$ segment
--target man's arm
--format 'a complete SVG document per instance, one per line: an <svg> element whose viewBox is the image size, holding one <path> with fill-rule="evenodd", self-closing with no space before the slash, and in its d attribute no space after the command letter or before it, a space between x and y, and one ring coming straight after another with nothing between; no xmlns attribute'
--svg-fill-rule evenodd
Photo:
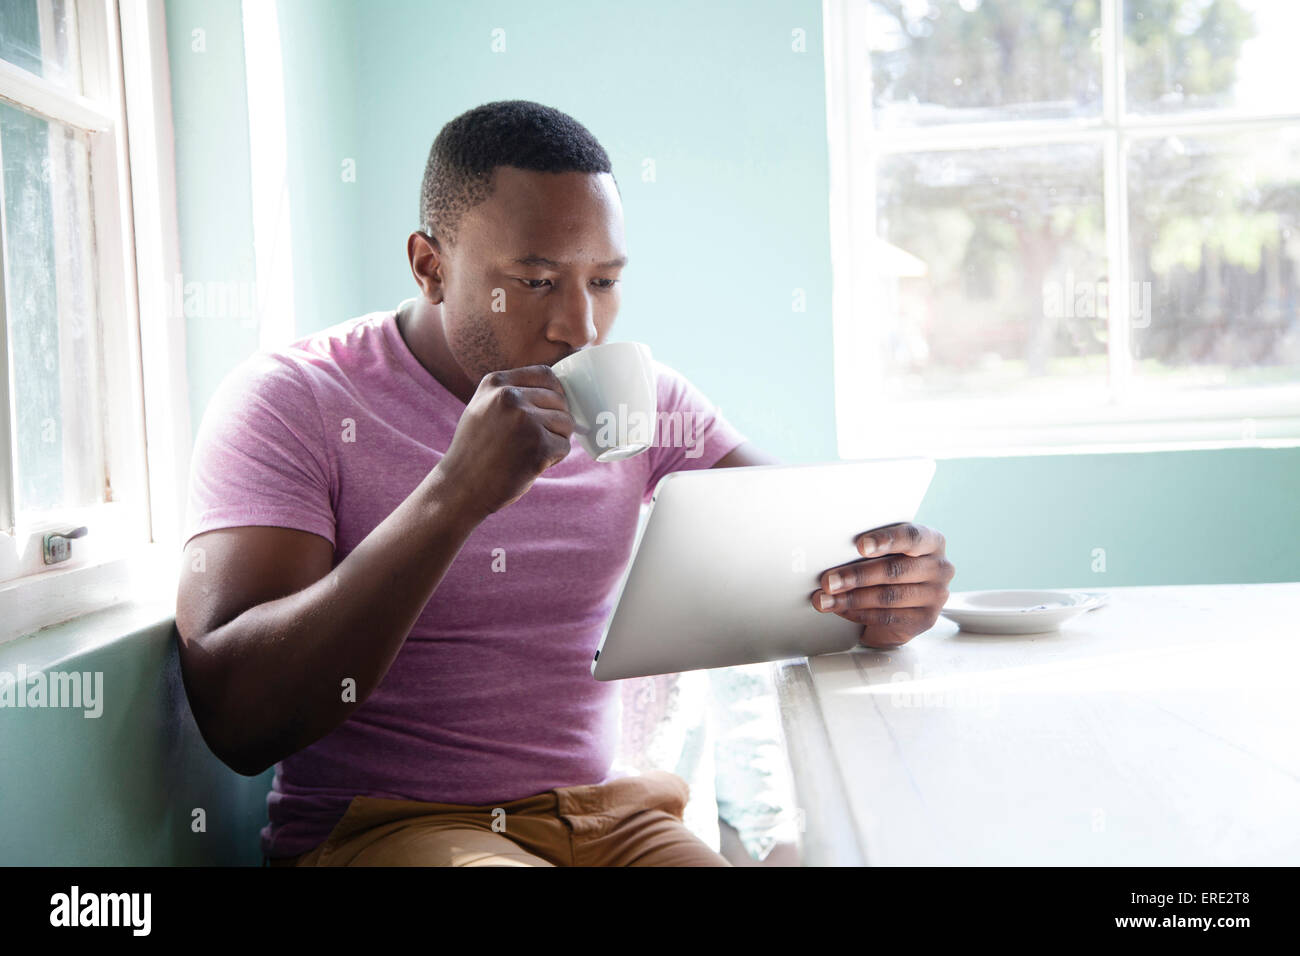
<svg viewBox="0 0 1300 956"><path fill-rule="evenodd" d="M183 678L197 724L212 751L236 771L251 776L316 741L345 721L382 681L415 622L473 529L486 517L521 497L539 474L568 455L573 425L558 381L548 366L535 366L486 375L462 416L448 451L411 494L334 568L332 543L317 534L275 527L236 527L206 531L189 540L178 593L176 627Z"/></svg>
<svg viewBox="0 0 1300 956"><path fill-rule="evenodd" d="M202 533L189 542L178 594L176 623L184 681L194 717L213 753L241 774L254 775L320 738L342 722L382 681L420 613L477 522L467 504L455 495L435 468L421 485L332 570L333 547L327 539L308 532L272 527L235 527ZM344 680L354 680L353 693L344 695Z"/></svg>
<svg viewBox="0 0 1300 956"><path fill-rule="evenodd" d="M751 442L746 441L731 451L712 466L713 468L732 467L738 467L758 465L782 464L781 460L757 447Z"/></svg>

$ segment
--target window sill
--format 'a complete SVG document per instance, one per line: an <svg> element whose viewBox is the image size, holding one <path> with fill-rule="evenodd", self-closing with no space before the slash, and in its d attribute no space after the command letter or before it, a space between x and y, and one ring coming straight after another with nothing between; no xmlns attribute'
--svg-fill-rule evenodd
<svg viewBox="0 0 1300 956"><path fill-rule="evenodd" d="M1268 438L1234 439L1213 435L1185 435L1164 430L1078 433L1063 427L1032 432L968 433L956 438L949 432L916 432L906 437L855 436L840 442L839 455L844 460L922 456L938 459L949 459L1102 454L1257 449L1279 449L1300 447L1300 438Z"/></svg>
<svg viewBox="0 0 1300 956"><path fill-rule="evenodd" d="M1089 406L1074 396L1011 396L995 398L984 396L900 400L878 399L869 403L871 417L840 415L839 452L844 459L922 455L938 458L1013 455L1158 451L1222 448L1274 448L1300 445L1300 386L1291 385L1273 394L1273 401L1260 401L1260 394L1176 393L1126 405Z"/></svg>
<svg viewBox="0 0 1300 956"><path fill-rule="evenodd" d="M148 609L150 614L164 610L173 613L179 569L178 557L158 544L141 545L125 555L75 567L45 571L0 585L0 645L79 617L129 602Z"/></svg>

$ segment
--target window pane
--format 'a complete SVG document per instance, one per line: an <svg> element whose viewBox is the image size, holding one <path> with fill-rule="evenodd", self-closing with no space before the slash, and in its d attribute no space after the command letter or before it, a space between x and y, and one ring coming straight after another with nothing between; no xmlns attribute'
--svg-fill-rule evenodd
<svg viewBox="0 0 1300 956"><path fill-rule="evenodd" d="M875 126L879 128L959 122L1101 115L1100 7L1097 0L1038 0L1016 3L991 0L906 0L869 3L869 37Z"/></svg>
<svg viewBox="0 0 1300 956"><path fill-rule="evenodd" d="M83 135L0 103L0 156L3 160L5 292L17 473L15 495L19 520L29 520L48 509L102 501L105 477L98 397L101 392L89 194L89 147Z"/></svg>
<svg viewBox="0 0 1300 956"><path fill-rule="evenodd" d="M1300 84L1296 80L1294 44L1300 33L1300 3L1290 0L1129 0L1125 4L1125 52L1127 109L1135 113L1157 113L1184 110L1219 109L1252 112L1291 112L1300 110Z"/></svg>
<svg viewBox="0 0 1300 956"><path fill-rule="evenodd" d="M44 77L55 85L80 91L81 83L73 4L70 0L1 0L0 5L0 57L30 72Z"/></svg>
<svg viewBox="0 0 1300 956"><path fill-rule="evenodd" d="M884 362L895 378L892 390L899 394L980 393L1059 391L1067 381L1086 389L1103 386L1106 376L1105 253L1100 146L1058 145L1047 147L919 153L881 158L878 173L878 230L884 241L872 266L879 280L880 309L874 317L886 350Z"/></svg>
<svg viewBox="0 0 1300 956"><path fill-rule="evenodd" d="M1300 381L1300 128L1287 130L1200 137L1169 137L1135 142L1129 149L1130 237L1134 293L1150 300L1149 321L1136 320L1131 343L1137 371L1154 383L1212 385Z"/></svg>

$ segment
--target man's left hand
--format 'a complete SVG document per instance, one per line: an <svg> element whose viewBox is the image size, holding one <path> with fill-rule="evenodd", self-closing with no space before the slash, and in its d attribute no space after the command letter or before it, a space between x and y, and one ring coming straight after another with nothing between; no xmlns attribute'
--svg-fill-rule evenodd
<svg viewBox="0 0 1300 956"><path fill-rule="evenodd" d="M864 559L833 568L821 574L821 587L810 596L814 608L824 613L834 613L864 627L859 643L869 647L884 648L900 646L933 626L949 596L948 585L956 571L945 555L946 540L938 531L908 522L880 527L859 536L855 544Z"/></svg>

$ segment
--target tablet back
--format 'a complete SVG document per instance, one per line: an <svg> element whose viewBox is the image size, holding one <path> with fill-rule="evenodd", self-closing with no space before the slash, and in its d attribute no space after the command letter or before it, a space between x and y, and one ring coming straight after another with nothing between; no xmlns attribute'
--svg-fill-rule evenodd
<svg viewBox="0 0 1300 956"><path fill-rule="evenodd" d="M591 670L595 679L608 680L785 659L848 650L856 645L862 626L814 609L810 599L826 569L861 559L853 543L859 534L887 524L913 520L934 474L935 462L927 457L803 465L775 465L674 472L660 480Z"/></svg>

